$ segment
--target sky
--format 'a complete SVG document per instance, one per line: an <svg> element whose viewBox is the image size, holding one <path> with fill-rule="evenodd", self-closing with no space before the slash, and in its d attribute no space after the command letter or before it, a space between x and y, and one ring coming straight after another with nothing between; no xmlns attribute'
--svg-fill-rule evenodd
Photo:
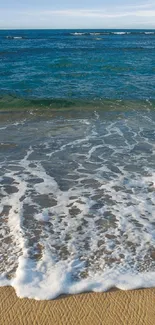
<svg viewBox="0 0 155 325"><path fill-rule="evenodd" d="M135 28L139 29L144 28L151 29L155 29L155 1L131 0L79 0L23 0L0 0L0 29L28 29L36 28L67 29L100 28Z"/></svg>

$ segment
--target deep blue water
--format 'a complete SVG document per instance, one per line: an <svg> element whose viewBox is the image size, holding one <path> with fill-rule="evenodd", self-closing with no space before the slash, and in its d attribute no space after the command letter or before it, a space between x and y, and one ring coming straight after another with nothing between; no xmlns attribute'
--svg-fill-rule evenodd
<svg viewBox="0 0 155 325"><path fill-rule="evenodd" d="M4 30L0 32L0 96L9 95L18 96L26 98L51 99L83 99L87 100L114 99L155 99L155 30L145 30L40 30Z"/></svg>

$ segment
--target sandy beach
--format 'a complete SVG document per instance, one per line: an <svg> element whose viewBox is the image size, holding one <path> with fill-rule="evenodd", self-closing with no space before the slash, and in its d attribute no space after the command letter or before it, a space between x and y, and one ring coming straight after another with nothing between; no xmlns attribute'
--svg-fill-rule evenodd
<svg viewBox="0 0 155 325"><path fill-rule="evenodd" d="M2 287L0 290L0 324L5 325L74 325L78 324L83 325L129 325L155 325L155 289L145 289L129 291L123 291L117 290L104 293L88 293L77 295L61 297L55 300L47 301L39 301L28 299L18 299L13 288L9 287Z"/></svg>
<svg viewBox="0 0 155 325"><path fill-rule="evenodd" d="M92 7L91 1L59 1L55 3L51 1L21 1L1 0L0 23L0 214L0 325L155 325L155 143L155 66L154 62L155 42L155 4L138 4L138 0L128 2L126 8L122 1L104 1L96 0Z"/></svg>

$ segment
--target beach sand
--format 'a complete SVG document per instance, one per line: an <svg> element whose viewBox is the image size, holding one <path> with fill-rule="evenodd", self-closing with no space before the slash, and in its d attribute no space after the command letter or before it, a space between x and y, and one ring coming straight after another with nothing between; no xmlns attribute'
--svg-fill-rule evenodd
<svg viewBox="0 0 155 325"><path fill-rule="evenodd" d="M88 293L70 296L64 296L55 300L47 301L39 301L28 299L18 299L13 288L9 287L2 287L0 290L0 324L5 325L71 325L130 325L155 325L155 289L145 289L129 291L123 291L117 290L104 293Z"/></svg>

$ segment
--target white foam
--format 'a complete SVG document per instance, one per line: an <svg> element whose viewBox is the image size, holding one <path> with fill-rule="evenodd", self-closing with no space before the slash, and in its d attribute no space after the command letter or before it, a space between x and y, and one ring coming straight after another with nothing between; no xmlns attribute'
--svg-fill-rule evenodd
<svg viewBox="0 0 155 325"><path fill-rule="evenodd" d="M90 35L95 35L93 36L101 35L101 33L97 32L92 32L94 33L90 33Z"/></svg>
<svg viewBox="0 0 155 325"><path fill-rule="evenodd" d="M14 287L18 296L22 298L26 297L33 298L39 300L55 299L57 297L62 294L74 294L91 291L98 292L103 292L115 287L119 289L126 290L139 289L137 288L155 287L155 272L140 273L138 274L130 272L130 273L121 274L123 270L109 270L99 275L91 275L86 279L79 281L72 282L72 276L73 268L83 268L80 262L76 260L72 260L65 262L61 262L55 263L50 254L46 252L46 256L43 256L42 260L36 265L33 261L26 258L26 256L19 257L19 267L16 276L16 278L9 283Z"/></svg>
<svg viewBox="0 0 155 325"><path fill-rule="evenodd" d="M32 144L27 151L23 150L18 159L12 152L13 160L8 156L8 162L1 163L2 170L6 169L5 175L1 177L2 196L0 211L7 207L9 211L4 214L4 227L0 228L4 238L11 239L11 246L4 241L3 251L8 252L3 261L3 252L0 256L1 264L4 268L0 278L0 285L13 285L19 297L26 297L38 299L52 299L64 293L77 293L87 291L105 291L113 287L125 290L143 287L155 286L154 259L155 233L154 226L155 202L154 140L149 140L150 132L154 132L154 122L150 115L139 117L139 127L132 118L111 120L103 120L95 111L92 119L84 119L72 121L72 128L68 128L68 121L60 120L40 122L38 129L32 123L26 124L26 128L22 130L27 135L28 129ZM7 279L8 271L13 273L11 280ZM9 192L5 182L14 188ZM58 122L59 132L54 133ZM66 122L67 130L65 134L63 129ZM13 272L13 265L17 271ZM146 149L150 148L149 155ZM15 128L15 132L19 131Z"/></svg>
<svg viewBox="0 0 155 325"><path fill-rule="evenodd" d="M6 126L4 127L0 127L0 130L6 129L8 127Z"/></svg>
<svg viewBox="0 0 155 325"><path fill-rule="evenodd" d="M120 35L130 34L130 32L113 32L113 34Z"/></svg>
<svg viewBox="0 0 155 325"><path fill-rule="evenodd" d="M23 37L21 36L6 36L7 39L23 39Z"/></svg>
<svg viewBox="0 0 155 325"><path fill-rule="evenodd" d="M76 32L75 33L71 33L71 35L78 36L86 35L88 33Z"/></svg>

